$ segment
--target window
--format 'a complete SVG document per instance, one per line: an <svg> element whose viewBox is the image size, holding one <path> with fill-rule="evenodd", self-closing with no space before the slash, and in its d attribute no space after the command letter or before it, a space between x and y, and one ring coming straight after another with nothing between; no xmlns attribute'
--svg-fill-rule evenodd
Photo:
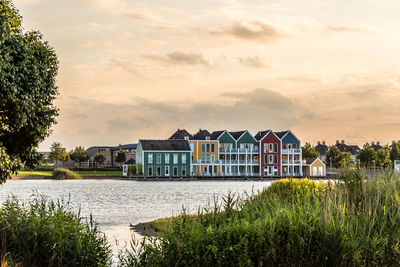
<svg viewBox="0 0 400 267"><path fill-rule="evenodd" d="M217 174L218 172L217 166L214 166L214 174Z"/></svg>
<svg viewBox="0 0 400 267"><path fill-rule="evenodd" d="M210 162L210 155L208 153L206 156L206 161L209 162Z"/></svg>
<svg viewBox="0 0 400 267"><path fill-rule="evenodd" d="M272 144L274 145L274 153L278 153L278 144L276 143Z"/></svg>
<svg viewBox="0 0 400 267"><path fill-rule="evenodd" d="M268 160L270 164L273 164L273 155L268 155Z"/></svg>
<svg viewBox="0 0 400 267"><path fill-rule="evenodd" d="M173 176L178 176L178 168L179 167L175 166L173 168Z"/></svg>
<svg viewBox="0 0 400 267"><path fill-rule="evenodd" d="M211 155L211 162L215 162L215 155Z"/></svg>
<svg viewBox="0 0 400 267"><path fill-rule="evenodd" d="M161 176L161 166L157 166L156 168L156 172L157 176Z"/></svg>
<svg viewBox="0 0 400 267"><path fill-rule="evenodd" d="M204 140L210 140L210 137L208 136L204 138L206 139Z"/></svg>
<svg viewBox="0 0 400 267"><path fill-rule="evenodd" d="M205 162L205 154L202 154L201 157L201 161L204 162Z"/></svg>
<svg viewBox="0 0 400 267"><path fill-rule="evenodd" d="M273 152L273 144L271 143L267 145L269 145L269 152Z"/></svg>
<svg viewBox="0 0 400 267"><path fill-rule="evenodd" d="M294 144L292 145L293 149L296 149L297 148L296 144Z"/></svg>
<svg viewBox="0 0 400 267"><path fill-rule="evenodd" d="M215 151L215 144L211 144L211 152L214 153Z"/></svg>
<svg viewBox="0 0 400 267"><path fill-rule="evenodd" d="M287 144L283 144L283 149L287 149Z"/></svg>
<svg viewBox="0 0 400 267"><path fill-rule="evenodd" d="M181 174L182 176L186 176L186 167L187 166L183 165L181 167Z"/></svg>
<svg viewBox="0 0 400 267"><path fill-rule="evenodd" d="M205 152L205 144L201 144L201 152Z"/></svg>
<svg viewBox="0 0 400 267"><path fill-rule="evenodd" d="M267 145L269 144L264 143L264 153L267 153Z"/></svg>
<svg viewBox="0 0 400 267"><path fill-rule="evenodd" d="M165 164L169 164L170 162L170 154L168 153L169 154L165 154Z"/></svg>
<svg viewBox="0 0 400 267"><path fill-rule="evenodd" d="M206 152L210 152L210 144L207 144L206 147Z"/></svg>
<svg viewBox="0 0 400 267"><path fill-rule="evenodd" d="M182 164L186 164L186 154L182 154L181 157L182 155Z"/></svg>
<svg viewBox="0 0 400 267"><path fill-rule="evenodd" d="M151 164L153 163L153 154L151 153L149 154L148 155L148 163Z"/></svg>
<svg viewBox="0 0 400 267"><path fill-rule="evenodd" d="M274 164L278 164L278 155L274 155Z"/></svg>
<svg viewBox="0 0 400 267"><path fill-rule="evenodd" d="M162 154L158 153L156 155L156 164L161 164L161 155Z"/></svg>
<svg viewBox="0 0 400 267"><path fill-rule="evenodd" d="M153 167L152 166L148 166L148 176L153 176Z"/></svg>
<svg viewBox="0 0 400 267"><path fill-rule="evenodd" d="M167 166L169 165L165 166L165 176L169 176L170 175L169 172L169 166Z"/></svg>
<svg viewBox="0 0 400 267"><path fill-rule="evenodd" d="M173 164L178 164L178 154L174 153L173 156Z"/></svg>
<svg viewBox="0 0 400 267"><path fill-rule="evenodd" d="M189 136L186 136L185 135L184 140L189 140Z"/></svg>
<svg viewBox="0 0 400 267"><path fill-rule="evenodd" d="M192 143L190 143L190 149L192 153L194 150L194 144Z"/></svg>
<svg viewBox="0 0 400 267"><path fill-rule="evenodd" d="M267 156L269 155L264 155L264 164L268 164Z"/></svg>

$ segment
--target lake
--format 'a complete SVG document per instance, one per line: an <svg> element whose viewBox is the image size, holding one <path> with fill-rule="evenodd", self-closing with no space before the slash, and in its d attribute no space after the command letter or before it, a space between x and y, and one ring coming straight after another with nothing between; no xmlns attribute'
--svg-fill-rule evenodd
<svg viewBox="0 0 400 267"><path fill-rule="evenodd" d="M229 192L241 193L245 191L249 193L254 192L270 185L270 181L143 181L100 179L94 180L10 180L0 186L0 201L3 202L11 193L22 199L27 200L37 193L41 194L53 200L59 199L70 200L72 207L77 211L80 205L82 216L88 217L90 212L99 224L100 229L106 234L110 243L115 245L115 239L124 242L129 242L132 233L129 228L129 224L151 221L158 218L174 216L180 214L183 206L192 213L196 213L199 206L206 206L208 202L212 202L215 197L221 197Z"/></svg>

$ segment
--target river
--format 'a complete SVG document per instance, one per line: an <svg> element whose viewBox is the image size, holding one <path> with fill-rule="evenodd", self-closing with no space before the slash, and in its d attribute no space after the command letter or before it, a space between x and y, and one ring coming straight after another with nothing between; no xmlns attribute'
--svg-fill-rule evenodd
<svg viewBox="0 0 400 267"><path fill-rule="evenodd" d="M28 200L36 194L40 194L54 200L60 199L69 200L73 209L81 208L81 216L88 217L90 213L98 223L101 230L106 234L110 244L115 244L116 239L122 242L129 242L131 235L139 236L129 229L129 224L151 221L158 218L174 216L179 214L184 206L189 212L196 213L199 206L204 206L209 202L213 202L214 197L221 197L229 192L243 194L244 190L248 193L254 192L268 186L271 182L265 181L148 181L117 180L107 179L97 179L95 180L10 180L0 186L0 201L3 202L11 193L24 200Z"/></svg>

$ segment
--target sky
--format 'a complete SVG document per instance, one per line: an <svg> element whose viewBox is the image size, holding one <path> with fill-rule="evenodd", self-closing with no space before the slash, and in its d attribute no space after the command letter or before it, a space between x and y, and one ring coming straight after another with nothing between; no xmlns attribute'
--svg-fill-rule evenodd
<svg viewBox="0 0 400 267"><path fill-rule="evenodd" d="M135 143L140 139L166 139L178 128L194 133L201 128L211 131L225 129L233 131L247 129L254 134L261 130L271 129L277 131L289 129L304 143L322 141L332 144L337 140L360 145L372 141L386 143L400 139L400 34L400 1L386 0L385 4L377 0L216 0L188 1L166 0L139 1L129 0L14 0L22 16L25 30L40 30L49 44L55 48L60 64L57 82L60 95L56 101L60 114L50 136L39 146L39 151L48 150L52 142L60 142L69 150L76 146L111 145Z"/></svg>

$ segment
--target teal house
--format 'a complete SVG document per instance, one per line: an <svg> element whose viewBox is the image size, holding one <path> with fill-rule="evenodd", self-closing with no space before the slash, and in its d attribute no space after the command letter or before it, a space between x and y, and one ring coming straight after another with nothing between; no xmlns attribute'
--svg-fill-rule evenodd
<svg viewBox="0 0 400 267"><path fill-rule="evenodd" d="M136 166L138 171L143 173L144 177L185 177L190 176L191 164L191 152L189 144L187 140L139 140L136 153Z"/></svg>

